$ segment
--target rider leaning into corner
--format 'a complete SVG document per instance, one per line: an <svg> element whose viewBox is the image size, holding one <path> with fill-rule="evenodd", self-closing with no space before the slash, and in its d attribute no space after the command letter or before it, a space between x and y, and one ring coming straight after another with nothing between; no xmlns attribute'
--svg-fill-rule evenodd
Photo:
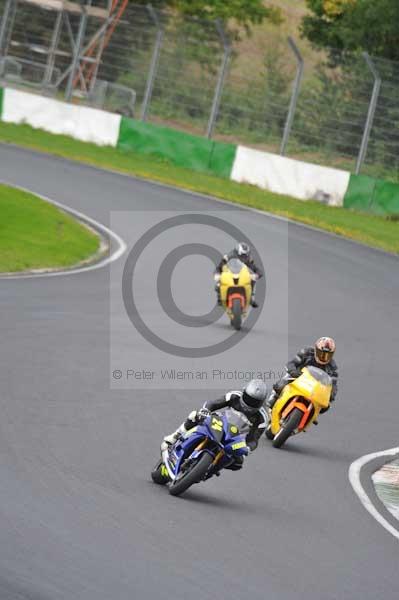
<svg viewBox="0 0 399 600"><path fill-rule="evenodd" d="M219 410L226 407L231 407L245 415L250 424L250 429L246 438L246 442L249 450L253 451L257 448L259 440L267 425L267 415L263 407L267 396L267 387L263 380L255 379L249 382L242 391L233 391L227 392L222 398L207 401L201 409L192 411L184 423L172 434L165 436L161 448L162 451L169 445L173 444L188 431L201 422L212 412ZM231 464L224 468L233 470L238 470L242 468L243 464L243 456L234 457Z"/></svg>
<svg viewBox="0 0 399 600"><path fill-rule="evenodd" d="M224 256L218 265L215 272L215 290L217 294L217 301L219 305L221 305L220 290L220 277L224 266L232 259L237 258L246 265L254 276L251 281L252 287L251 306L257 309L258 305L255 299L255 280L260 279L263 275L262 271L257 266L252 258L250 246L245 243L239 243L234 249Z"/></svg>
<svg viewBox="0 0 399 600"><path fill-rule="evenodd" d="M337 392L337 388L338 370L337 365L333 357L336 349L335 341L329 337L321 337L315 342L314 346L306 347L300 350L292 360L287 363L286 368L287 373L273 387L273 391L266 403L266 406L270 411L286 385L291 381L299 377L303 368L309 366L313 366L323 370L332 378L333 386L330 402L334 402ZM320 412L326 412L329 408L323 408Z"/></svg>

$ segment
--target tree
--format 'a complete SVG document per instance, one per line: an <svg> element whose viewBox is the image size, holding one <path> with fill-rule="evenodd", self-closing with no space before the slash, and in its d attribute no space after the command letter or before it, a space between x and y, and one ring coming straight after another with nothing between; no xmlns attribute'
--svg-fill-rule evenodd
<svg viewBox="0 0 399 600"><path fill-rule="evenodd" d="M335 48L344 53L363 50L372 55L393 60L399 60L399 0L307 0L307 5L311 13L303 18L301 30L303 35L315 46L321 48Z"/></svg>
<svg viewBox="0 0 399 600"><path fill-rule="evenodd" d="M382 80L382 84L368 150L368 162L387 170L390 176L396 167L399 144L399 119L397 82L399 74L397 63L399 59L399 0L306 0L311 13L302 20L302 33L315 47L327 50L327 61L323 59L319 69L319 78L323 85L315 97L315 102L324 121L309 120L309 114L304 111L302 129L313 134L322 140L327 130L337 132L335 145L338 150L353 156L360 139L372 90L373 78L363 58L358 55L362 51L367 51L373 58ZM331 91L336 95L332 98L328 95ZM301 105L297 111L301 117Z"/></svg>
<svg viewBox="0 0 399 600"><path fill-rule="evenodd" d="M236 37L239 35L238 28L244 28L247 33L250 33L251 26L262 23L266 18L277 24L281 22L281 15L279 9L272 6L265 6L264 0L153 0L152 4L155 8L162 9L166 9L170 8L176 11L180 15L184 17L194 17L201 20L210 21L218 19L224 23L226 27L230 24L230 32ZM136 4L148 4L148 0L136 0Z"/></svg>
<svg viewBox="0 0 399 600"><path fill-rule="evenodd" d="M231 0L227 3L226 0L176 0L176 8L184 15L191 16L195 16L202 19L219 19L227 24L232 19L236 24L245 27L248 31L251 25L262 23L266 18L275 21L279 21L279 11L272 7L266 7L263 0Z"/></svg>
<svg viewBox="0 0 399 600"><path fill-rule="evenodd" d="M280 13L277 9L266 7L263 0L187 0L152 0L152 5L156 10L161 11L164 30L161 55L158 66L158 75L152 92L153 106L158 106L158 112L164 112L167 103L169 111L186 113L191 117L204 120L209 116L210 104L214 91L223 55L223 45L215 23L218 19L231 40L239 40L243 33L251 33L251 26L268 19L276 23L280 23ZM142 57L142 65L148 62L145 48L153 49L154 27L143 24L139 30L134 24L142 20L144 5L148 5L148 0L135 0L128 7L123 19L135 28L133 35L128 26L124 32L125 37L124 45L128 54ZM128 85L130 80L139 97L143 95L146 82L147 71L139 68L136 61L135 68L130 70L129 79L123 76L123 83ZM107 58L126 63L126 59L117 48L121 43L122 26L115 34L108 48ZM115 79L121 80L115 68ZM114 42L117 51L112 52Z"/></svg>

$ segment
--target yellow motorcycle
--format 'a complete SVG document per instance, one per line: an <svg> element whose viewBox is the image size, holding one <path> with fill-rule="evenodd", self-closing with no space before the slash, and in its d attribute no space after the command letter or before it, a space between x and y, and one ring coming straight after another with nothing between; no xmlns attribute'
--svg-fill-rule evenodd
<svg viewBox="0 0 399 600"><path fill-rule="evenodd" d="M310 366L302 369L301 375L285 386L271 411L271 418L265 433L267 438L272 440L274 448L281 448L289 437L298 433L306 431L312 423L316 423L321 410L329 408L332 389L332 378L324 371L316 367Z"/></svg>
<svg viewBox="0 0 399 600"><path fill-rule="evenodd" d="M252 275L250 270L243 262L235 258L230 260L224 266L220 278L220 296L223 307L231 321L231 324L237 331L241 329L243 319L246 317L251 300L252 290Z"/></svg>

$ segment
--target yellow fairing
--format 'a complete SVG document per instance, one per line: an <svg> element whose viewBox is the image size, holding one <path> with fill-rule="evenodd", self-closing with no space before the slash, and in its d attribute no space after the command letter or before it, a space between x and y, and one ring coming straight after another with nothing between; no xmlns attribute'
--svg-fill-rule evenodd
<svg viewBox="0 0 399 600"><path fill-rule="evenodd" d="M248 308L252 293L251 278L250 272L247 266L243 264L241 270L237 273L233 273L230 269L227 263L223 268L220 281L220 293L223 306L228 313L229 311L228 303L229 291L233 292L235 288L243 288L245 292L245 303L244 312L246 312Z"/></svg>
<svg viewBox="0 0 399 600"><path fill-rule="evenodd" d="M280 424L284 411L289 404L297 397L299 405L302 397L312 403L314 408L314 414L306 423L304 430L315 420L317 420L321 409L329 407L332 388L332 383L328 375L319 369L314 367L305 367L299 377L292 382L285 386L281 395L276 402L272 410L271 429L272 433L276 435L280 429Z"/></svg>

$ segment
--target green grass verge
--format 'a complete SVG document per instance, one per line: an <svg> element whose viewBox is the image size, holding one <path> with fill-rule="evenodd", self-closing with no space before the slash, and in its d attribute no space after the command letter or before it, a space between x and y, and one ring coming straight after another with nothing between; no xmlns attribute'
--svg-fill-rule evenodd
<svg viewBox="0 0 399 600"><path fill-rule="evenodd" d="M304 202L262 190L256 187L236 183L175 166L156 157L126 152L108 147L100 147L74 140L65 136L54 135L23 125L0 123L0 141L7 142L83 162L103 168L110 169L174 185L196 192L212 195L216 197L276 214L300 222L395 253L399 253L399 223L381 217L377 217L340 208L329 207L313 201Z"/></svg>
<svg viewBox="0 0 399 600"><path fill-rule="evenodd" d="M99 237L61 210L33 195L5 185L0 185L0 272L15 272L41 268L62 267L68 267L87 259L99 249Z"/></svg>

